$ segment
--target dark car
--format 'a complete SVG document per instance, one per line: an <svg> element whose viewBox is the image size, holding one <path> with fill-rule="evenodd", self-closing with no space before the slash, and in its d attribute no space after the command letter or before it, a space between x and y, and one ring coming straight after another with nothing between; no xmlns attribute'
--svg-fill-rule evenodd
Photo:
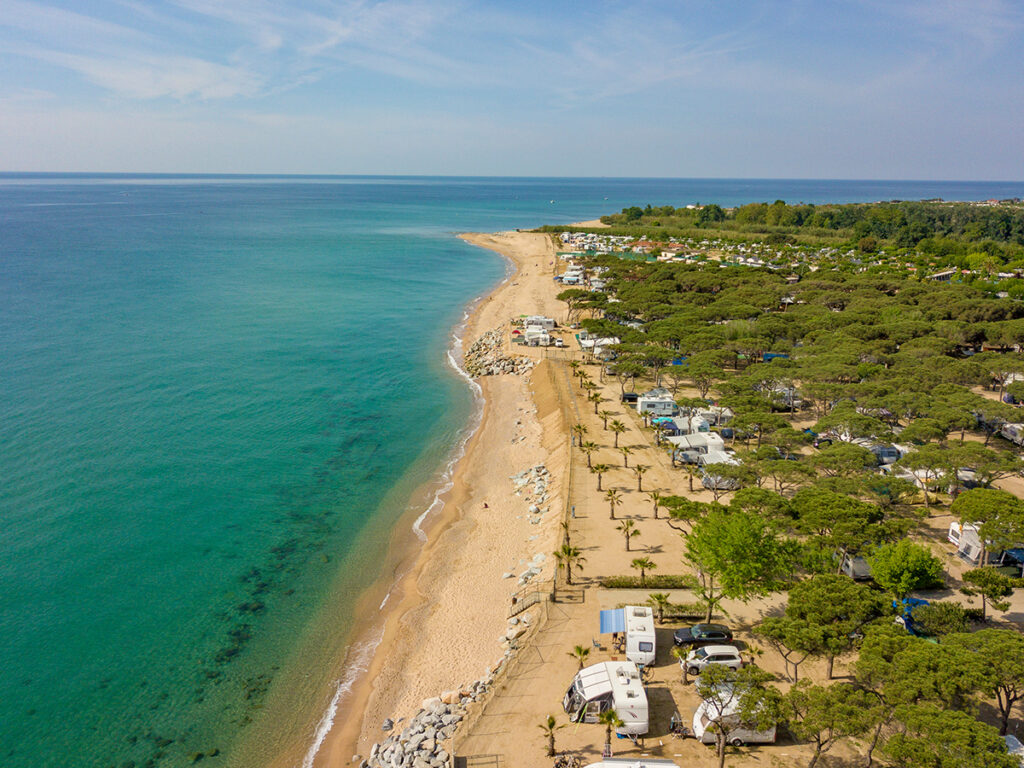
<svg viewBox="0 0 1024 768"><path fill-rule="evenodd" d="M674 641L676 646L694 646L706 644L727 642L731 641L733 637L729 628L723 625L715 624L698 624L693 626L679 629L674 633Z"/></svg>

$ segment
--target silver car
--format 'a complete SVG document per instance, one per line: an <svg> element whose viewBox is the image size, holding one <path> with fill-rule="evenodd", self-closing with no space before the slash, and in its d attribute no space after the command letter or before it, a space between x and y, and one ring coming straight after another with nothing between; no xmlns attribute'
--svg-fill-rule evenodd
<svg viewBox="0 0 1024 768"><path fill-rule="evenodd" d="M712 664L720 664L735 669L739 669L744 665L738 649L733 646L723 645L709 645L691 651L685 658L680 660L680 665L685 668L689 675L699 675L704 668Z"/></svg>

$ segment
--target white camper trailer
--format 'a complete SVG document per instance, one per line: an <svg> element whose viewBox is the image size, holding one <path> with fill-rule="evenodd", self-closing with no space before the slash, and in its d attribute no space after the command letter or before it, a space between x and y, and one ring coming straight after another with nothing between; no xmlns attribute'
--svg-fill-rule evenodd
<svg viewBox="0 0 1024 768"><path fill-rule="evenodd" d="M973 564L978 564L982 557L985 547L984 543L977 534L981 523L970 523L962 524L957 521L952 521L947 534L947 539L956 546L958 556Z"/></svg>
<svg viewBox="0 0 1024 768"><path fill-rule="evenodd" d="M774 743L776 739L776 725L764 730L754 730L754 726L746 727L741 725L737 711L739 703L737 698L720 709L707 701L703 701L695 711L692 724L694 736L697 740L705 744L714 744L716 739L716 723L724 721L727 725L729 743L735 746L750 744Z"/></svg>
<svg viewBox="0 0 1024 768"><path fill-rule="evenodd" d="M662 759L640 758L632 757L634 758L606 758L599 762L589 764L584 768L679 768L678 764L669 760Z"/></svg>
<svg viewBox="0 0 1024 768"><path fill-rule="evenodd" d="M656 657L656 642L653 611L651 607L631 606L625 606L626 627L625 634L626 647L625 654L627 659L641 666L653 665Z"/></svg>
<svg viewBox="0 0 1024 768"><path fill-rule="evenodd" d="M1001 436L1018 446L1024 446L1024 424L1016 423L1006 423L1001 426L1000 431Z"/></svg>
<svg viewBox="0 0 1024 768"><path fill-rule="evenodd" d="M633 662L604 662L584 668L578 672L563 699L563 708L573 722L596 723L601 712L614 710L623 724L615 729L617 733L626 736L638 736L648 733L648 702L641 680L638 667Z"/></svg>
<svg viewBox="0 0 1024 768"><path fill-rule="evenodd" d="M549 317L537 315L529 316L523 319L523 323L524 327L536 326L544 329L548 331L554 330L555 326L555 320Z"/></svg>
<svg viewBox="0 0 1024 768"><path fill-rule="evenodd" d="M656 657L656 641L653 611L649 606L627 606L623 608L600 610L600 634L622 634L622 644L627 660L641 666L653 665Z"/></svg>

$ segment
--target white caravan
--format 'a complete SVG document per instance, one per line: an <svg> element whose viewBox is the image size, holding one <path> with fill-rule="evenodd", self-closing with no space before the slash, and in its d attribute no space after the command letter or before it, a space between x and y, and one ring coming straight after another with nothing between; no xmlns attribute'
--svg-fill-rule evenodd
<svg viewBox="0 0 1024 768"><path fill-rule="evenodd" d="M606 758L599 762L589 764L584 768L679 768L678 764L668 760L660 759L638 758L635 757L631 758Z"/></svg>
<svg viewBox="0 0 1024 768"><path fill-rule="evenodd" d="M651 607L627 606L624 608L626 629L625 633L626 647L625 654L627 659L641 666L653 665L656 657L656 641L653 611Z"/></svg>
<svg viewBox="0 0 1024 768"><path fill-rule="evenodd" d="M736 727L739 723L739 718L736 712L739 701L734 699L726 704L719 715L718 708L707 701L703 701L695 711L692 725L695 738L705 744L714 744L716 740L716 731L715 724L722 720L727 723L729 743L735 746L741 746L747 744L775 743L776 738L776 725L761 731L746 727Z"/></svg>
<svg viewBox="0 0 1024 768"><path fill-rule="evenodd" d="M981 523L969 523L963 524L958 521L952 521L947 533L947 540L956 546L958 556L973 564L978 564L985 550L985 544L980 538L978 534Z"/></svg>
<svg viewBox="0 0 1024 768"><path fill-rule="evenodd" d="M597 723L599 715L605 711L614 710L623 724L616 728L616 732L624 736L638 736L648 733L648 704L646 694L642 684L638 667L633 662L604 662L584 668L578 672L563 699L563 708L573 722Z"/></svg>

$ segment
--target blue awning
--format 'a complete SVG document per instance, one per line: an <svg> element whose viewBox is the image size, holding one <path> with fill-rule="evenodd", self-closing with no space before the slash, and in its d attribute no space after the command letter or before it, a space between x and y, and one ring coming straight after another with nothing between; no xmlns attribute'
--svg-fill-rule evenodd
<svg viewBox="0 0 1024 768"><path fill-rule="evenodd" d="M626 624L625 609L621 609L604 610L600 611L600 634L619 632L625 632L626 628Z"/></svg>

